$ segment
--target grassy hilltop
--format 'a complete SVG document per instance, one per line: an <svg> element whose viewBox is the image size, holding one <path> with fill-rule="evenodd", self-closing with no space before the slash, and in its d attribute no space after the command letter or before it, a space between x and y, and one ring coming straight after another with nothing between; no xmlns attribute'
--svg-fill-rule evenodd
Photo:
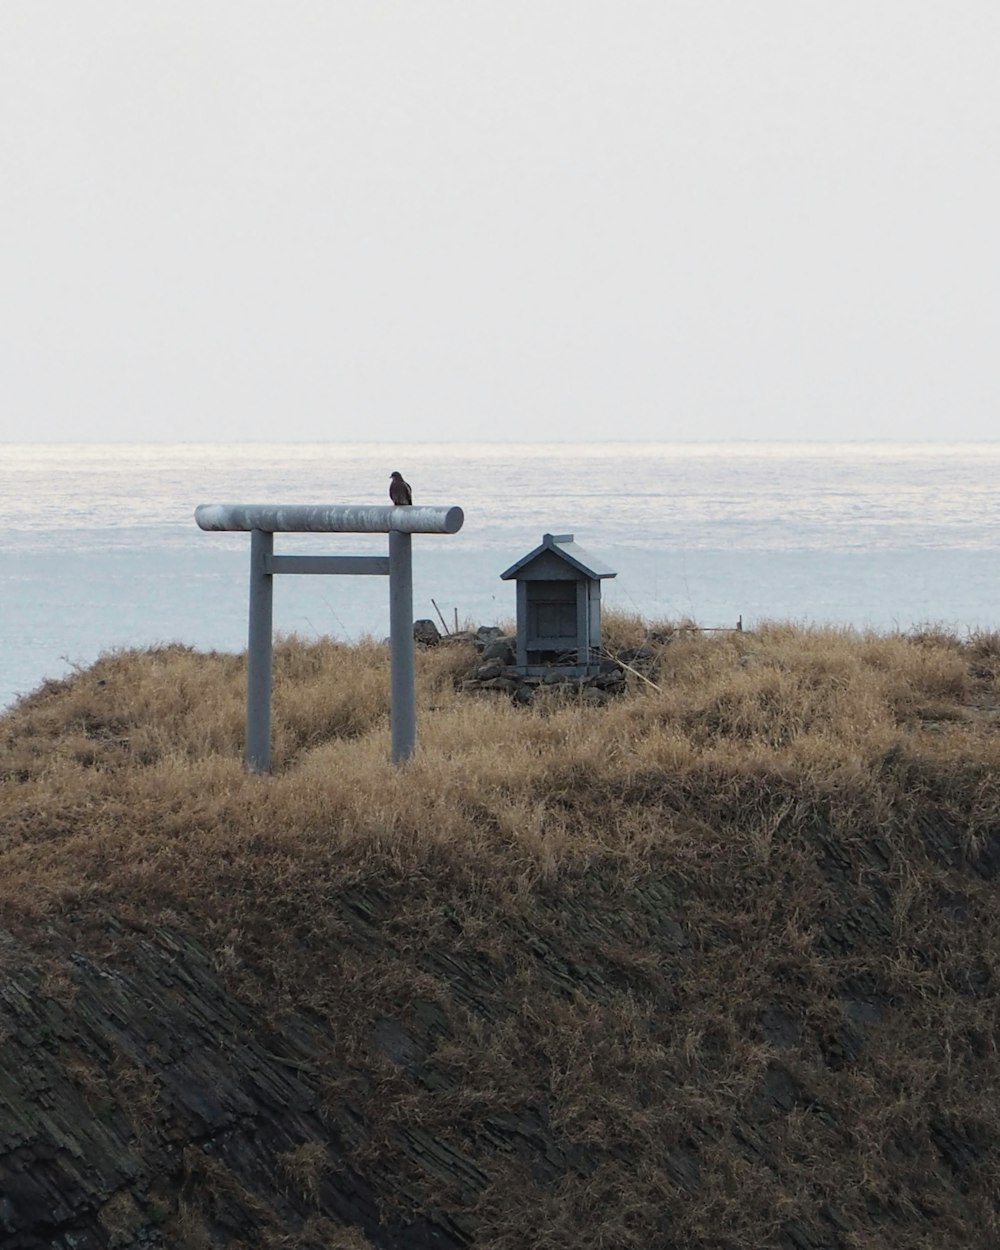
<svg viewBox="0 0 1000 1250"><path fill-rule="evenodd" d="M773 625L751 635L661 631L647 675L603 707L552 694L527 707L458 688L476 661L471 646L443 646L418 652L419 753L403 770L388 764L388 660L384 647L287 640L275 649L274 776L243 773L244 658L171 648L114 655L23 700L0 721L0 1137L0 1247L93 1247L561 1250L936 1250L1000 1245L1000 1070L995 972L1000 954L1000 636L887 636ZM644 641L641 622L612 616L605 628L611 652Z"/></svg>

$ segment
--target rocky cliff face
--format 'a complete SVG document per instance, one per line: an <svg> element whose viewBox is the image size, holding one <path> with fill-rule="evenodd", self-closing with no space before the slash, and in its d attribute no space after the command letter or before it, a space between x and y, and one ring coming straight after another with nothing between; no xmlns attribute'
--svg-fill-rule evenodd
<svg viewBox="0 0 1000 1250"><path fill-rule="evenodd" d="M84 939L63 928L36 942L6 936L0 949L0 1245L7 1250L275 1247L405 1250L530 1246L830 1250L858 1247L984 1247L997 1245L996 1005L986 920L999 858L924 811L903 845L871 830L837 832L773 794L772 848L758 856L721 843L704 851L711 901L696 864L661 861L625 877L609 863L526 890L505 903L442 872L347 873L331 899L340 935L336 948L299 951L319 991L311 1008L253 970L253 950L209 949L185 929L116 924ZM915 864L939 876L930 911L906 913L904 891ZM650 778L634 781L654 817L668 799ZM768 923L748 923L750 897L773 897ZM795 906L782 904L782 880L796 873Z"/></svg>

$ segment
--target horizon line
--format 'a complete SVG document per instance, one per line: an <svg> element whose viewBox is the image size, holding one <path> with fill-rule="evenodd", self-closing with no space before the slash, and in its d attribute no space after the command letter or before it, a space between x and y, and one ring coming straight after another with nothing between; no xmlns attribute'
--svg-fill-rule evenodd
<svg viewBox="0 0 1000 1250"><path fill-rule="evenodd" d="M618 438L586 439L556 438L490 439L456 439L448 438L414 439L345 438L339 439L302 437L298 438L188 438L166 439L119 438L79 439L70 438L34 439L0 438L0 446L20 447L183 446L287 446L310 445L351 446L547 446L630 446L789 445L831 446L844 445L951 446L1000 444L1000 438L942 438L893 438L889 437L845 438L770 437L752 438Z"/></svg>

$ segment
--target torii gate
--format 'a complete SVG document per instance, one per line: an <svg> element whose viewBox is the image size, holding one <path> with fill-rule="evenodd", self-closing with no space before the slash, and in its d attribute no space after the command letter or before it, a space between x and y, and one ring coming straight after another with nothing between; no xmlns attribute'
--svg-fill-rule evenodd
<svg viewBox="0 0 1000 1250"><path fill-rule="evenodd" d="M416 734L411 541L412 533L456 534L465 519L461 507L409 506L229 504L200 504L194 513L198 525L205 531L249 531L251 535L245 764L250 772L268 772L270 765L273 575L279 573L389 575L391 756L394 763L401 763L414 753ZM301 555L274 555L272 538L276 532L305 533L388 533L388 557Z"/></svg>

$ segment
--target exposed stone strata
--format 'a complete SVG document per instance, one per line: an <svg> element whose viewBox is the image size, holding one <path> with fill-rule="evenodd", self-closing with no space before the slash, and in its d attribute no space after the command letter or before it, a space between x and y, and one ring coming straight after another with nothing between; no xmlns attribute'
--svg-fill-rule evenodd
<svg viewBox="0 0 1000 1250"><path fill-rule="evenodd" d="M468 899L452 913L443 882L438 940L423 946L408 937L409 885L388 875L346 887L332 901L342 921L337 961L400 967L404 980L427 988L373 1005L361 1039L344 1050L348 1023L291 1011L277 1030L240 998L205 948L179 932L112 936L119 954L102 958L55 944L42 959L9 937L0 948L0 1245L6 1250L190 1250L237 1245L262 1250L290 1237L299 1250L352 1246L389 1250L457 1250L516 1216L499 1206L507 1186L517 1183L541 1209L553 1192L614 1195L615 1176L649 1166L648 1150L608 1108L589 1131L553 1115L551 1082L563 1071L525 1036L514 1061L530 1065L516 1089L480 1088L454 1060L527 1009L541 1017L563 1010L579 1021L581 1036L568 1042L580 1065L621 1042L613 1022L622 1004L645 1004L634 1026L647 1033L647 1067L633 1069L620 1088L660 1134L677 1132L658 1152L664 1215L658 1244L672 1246L670 1203L700 1202L731 1174L753 1189L782 1194L795 1176L797 1210L781 1221L768 1244L793 1250L843 1250L854 1245L927 1245L965 1223L964 1246L981 1248L967 1199L999 1147L984 1119L945 1109L931 1097L892 1145L898 1156L896 1196L872 1193L863 1227L784 1151L789 1121L806 1125L817 1150L831 1141L851 1153L858 1126L845 1119L829 1081L847 1081L899 1008L875 981L854 971L860 951L893 953L891 853L858 839L835 846L816 837L816 862L832 890L829 921L816 933L817 948L840 979L825 1002L795 996L763 1004L746 1026L770 1055L722 1120L691 1109L710 1105L707 1088L692 1101L675 1071L657 1060L683 1011L679 985L699 984L698 968L718 968L735 937L694 924L698 896L691 883L652 869L624 884L596 872L533 893L499 924ZM707 1033L696 1039L707 1079L728 1050L726 1035ZM868 896L859 896L858 869L870 875ZM536 1212L520 1211L529 1235ZM388 1095L403 1101L386 1116Z"/></svg>

